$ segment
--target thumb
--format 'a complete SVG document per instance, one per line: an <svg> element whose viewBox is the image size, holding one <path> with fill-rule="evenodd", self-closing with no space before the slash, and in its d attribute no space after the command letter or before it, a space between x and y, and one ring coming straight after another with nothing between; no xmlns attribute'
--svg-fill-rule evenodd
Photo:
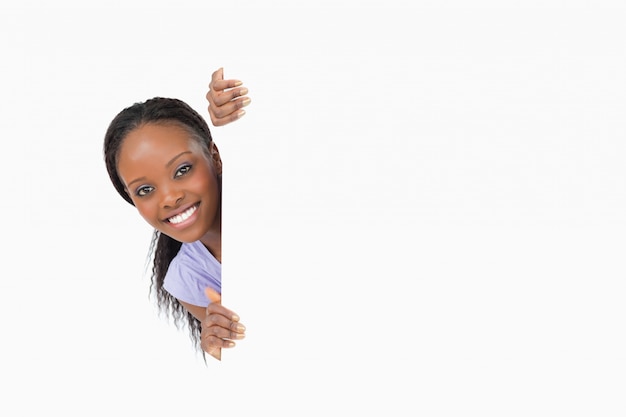
<svg viewBox="0 0 626 417"><path fill-rule="evenodd" d="M213 82L224 79L223 74L223 67L221 67L215 71L214 72L212 75L212 80Z"/></svg>
<svg viewBox="0 0 626 417"><path fill-rule="evenodd" d="M205 294L207 297L211 302L211 303L215 303L220 304L221 302L221 295L216 291L209 287L205 287Z"/></svg>

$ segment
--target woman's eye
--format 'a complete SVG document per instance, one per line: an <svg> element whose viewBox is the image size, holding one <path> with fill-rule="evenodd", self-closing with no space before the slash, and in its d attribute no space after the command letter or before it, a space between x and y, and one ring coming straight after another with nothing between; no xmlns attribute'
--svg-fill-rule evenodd
<svg viewBox="0 0 626 417"><path fill-rule="evenodd" d="M144 196L151 192L153 189L153 187L149 186L144 186L142 187L138 188L136 192L137 196L143 197Z"/></svg>
<svg viewBox="0 0 626 417"><path fill-rule="evenodd" d="M181 166L177 171L176 170L175 177L179 177L184 175L188 173L191 170L192 166L190 165L183 165L185 166Z"/></svg>

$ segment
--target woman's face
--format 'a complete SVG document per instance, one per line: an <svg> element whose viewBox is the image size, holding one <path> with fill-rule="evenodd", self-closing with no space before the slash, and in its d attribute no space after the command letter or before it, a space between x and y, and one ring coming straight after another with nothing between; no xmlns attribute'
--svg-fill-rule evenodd
<svg viewBox="0 0 626 417"><path fill-rule="evenodd" d="M218 176L221 172L221 162L218 150L212 142L210 150L211 158L206 155L201 146L189 134L186 130L177 125L145 124L130 132L123 141L119 152L117 170L128 194L142 217L154 228L176 240L187 243L200 240L204 235L221 233L221 202Z"/></svg>

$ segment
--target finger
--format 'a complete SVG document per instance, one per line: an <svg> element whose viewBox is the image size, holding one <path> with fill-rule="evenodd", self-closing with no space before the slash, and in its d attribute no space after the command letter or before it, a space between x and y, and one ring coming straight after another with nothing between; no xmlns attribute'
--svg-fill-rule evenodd
<svg viewBox="0 0 626 417"><path fill-rule="evenodd" d="M213 315L222 316L230 321L238 322L240 318L237 314L223 306L219 302L215 302L208 305L206 309L206 316Z"/></svg>
<svg viewBox="0 0 626 417"><path fill-rule="evenodd" d="M209 86L209 90L214 90L217 92L224 92L234 88L242 86L242 81L235 79L229 79L227 80L212 80Z"/></svg>
<svg viewBox="0 0 626 417"><path fill-rule="evenodd" d="M213 96L210 92L206 94L209 102L209 111L213 113L218 118L223 118L231 114L235 110L245 107L251 102L251 99L244 94L238 98L234 94L226 93L219 96ZM245 93L247 93L246 89Z"/></svg>
<svg viewBox="0 0 626 417"><path fill-rule="evenodd" d="M215 83L216 81L223 80L223 67L221 67L212 73L211 80L211 85Z"/></svg>
<svg viewBox="0 0 626 417"><path fill-rule="evenodd" d="M205 327L202 331L202 335L203 333L206 337L213 336L218 338L222 340L241 340L246 337L245 333L218 326L213 326L209 327Z"/></svg>
<svg viewBox="0 0 626 417"><path fill-rule="evenodd" d="M213 124L218 123L224 121L233 121L238 119L246 113L242 109L247 106L251 103L251 99L247 97L243 97L225 104L219 107L209 105L208 108L209 115Z"/></svg>
<svg viewBox="0 0 626 417"><path fill-rule="evenodd" d="M243 339L246 335L232 338L219 336L215 334L208 332L207 329L203 329L201 336L202 346L208 348L204 350L207 350L214 347L221 348L229 348L235 346L235 340L239 339Z"/></svg>
<svg viewBox="0 0 626 417"><path fill-rule="evenodd" d="M248 94L249 90L245 87L241 87L223 91L217 91L219 90L209 88L209 90L206 94L206 98L211 105L218 107L223 105L239 97L242 97Z"/></svg>
<svg viewBox="0 0 626 417"><path fill-rule="evenodd" d="M211 303L220 304L221 302L221 296L218 292L213 289L209 287L205 287L205 293L207 297L210 301Z"/></svg>
<svg viewBox="0 0 626 417"><path fill-rule="evenodd" d="M234 339L244 339L246 329L244 325L236 321L233 321L224 316L217 314L210 314L202 321L202 333L205 334L217 336L221 338Z"/></svg>
<svg viewBox="0 0 626 417"><path fill-rule="evenodd" d="M210 353L216 349L228 348L232 348L236 346L235 342L231 340L225 340L212 335L207 335L203 337L202 345L202 349L208 353Z"/></svg>
<svg viewBox="0 0 626 417"><path fill-rule="evenodd" d="M209 87L210 90L222 91L226 89L231 88L237 87L242 85L241 81L236 79L232 79L224 80L223 73L223 66L212 73L211 80Z"/></svg>
<svg viewBox="0 0 626 417"><path fill-rule="evenodd" d="M229 116L228 117L219 119L215 118L211 118L212 124L217 127L226 125L227 124L231 123L243 117L246 113L244 110L240 110L240 111Z"/></svg>

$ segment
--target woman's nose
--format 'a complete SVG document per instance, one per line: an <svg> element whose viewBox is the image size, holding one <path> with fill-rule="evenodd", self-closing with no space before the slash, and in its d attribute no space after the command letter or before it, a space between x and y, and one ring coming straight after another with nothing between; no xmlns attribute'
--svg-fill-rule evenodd
<svg viewBox="0 0 626 417"><path fill-rule="evenodd" d="M178 206L182 201L184 197L184 192L176 187L170 187L162 190L163 194L162 195L162 206L165 208L172 208Z"/></svg>

